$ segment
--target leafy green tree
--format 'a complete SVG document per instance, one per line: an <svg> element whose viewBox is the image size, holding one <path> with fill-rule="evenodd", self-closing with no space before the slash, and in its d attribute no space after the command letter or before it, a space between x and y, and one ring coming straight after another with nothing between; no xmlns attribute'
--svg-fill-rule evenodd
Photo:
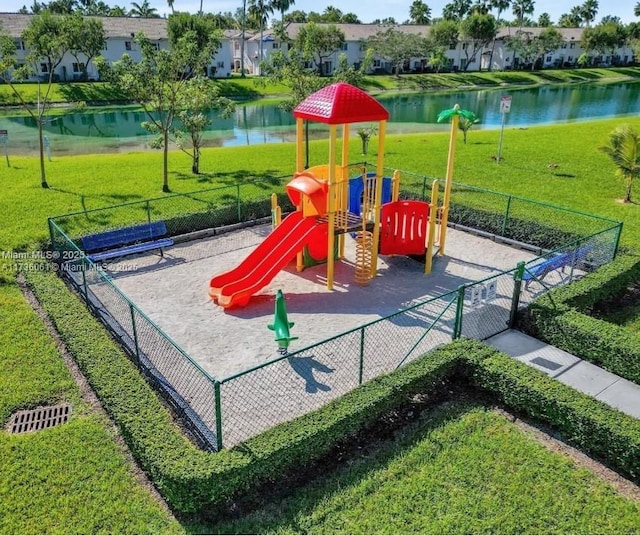
<svg viewBox="0 0 640 536"><path fill-rule="evenodd" d="M460 23L460 37L468 44L464 50L465 54L465 72L478 54L481 50L494 40L498 30L495 18L489 14L485 14L473 13Z"/></svg>
<svg viewBox="0 0 640 536"><path fill-rule="evenodd" d="M339 9L331 5L327 6L322 14L322 21L326 23L335 23L335 24L339 23L344 13Z"/></svg>
<svg viewBox="0 0 640 536"><path fill-rule="evenodd" d="M92 59L101 53L104 47L106 40L106 34L101 20L95 18L85 17L77 12L69 18L68 23L70 27L69 32L69 53L74 56L78 65L82 67L82 79L86 81L88 66ZM80 58L81 54L85 56L85 61L81 63Z"/></svg>
<svg viewBox="0 0 640 536"><path fill-rule="evenodd" d="M353 13L349 12L350 13L345 13L341 18L340 23L343 24L361 24L361 22L357 15Z"/></svg>
<svg viewBox="0 0 640 536"><path fill-rule="evenodd" d="M18 99L21 105L38 126L38 132L41 187L49 188L46 178L43 127L47 120L47 114L51 107L50 97L56 69L69 49L69 41L72 36L74 27L69 22L69 16L58 16L46 10L32 17L22 36L29 52L24 65L18 66L15 44L10 36L4 33L0 34L0 80L9 85L13 93ZM35 111L24 99L22 92L18 91L16 84L24 81L34 74L38 74L38 103ZM40 79L44 76L44 89Z"/></svg>
<svg viewBox="0 0 640 536"><path fill-rule="evenodd" d="M554 27L546 27L537 35L527 32L521 30L517 31L515 36L508 40L507 44L507 48L511 50L527 64L531 64L531 70L535 68L538 61L546 54L559 48L563 42L562 34Z"/></svg>
<svg viewBox="0 0 640 536"><path fill-rule="evenodd" d="M409 11L410 19L412 24L421 25L427 25L431 23L431 8L425 3L421 0L414 0L410 7Z"/></svg>
<svg viewBox="0 0 640 536"><path fill-rule="evenodd" d="M286 14L284 18L285 23L293 22L294 23L307 23L307 13L301 10L295 10Z"/></svg>
<svg viewBox="0 0 640 536"><path fill-rule="evenodd" d="M634 14L636 17L640 17L640 2L636 2L636 3L634 7Z"/></svg>
<svg viewBox="0 0 640 536"><path fill-rule="evenodd" d="M445 50L449 48L449 46L457 44L459 37L459 26L455 21L448 19L441 19L430 28L429 38L436 47L440 47Z"/></svg>
<svg viewBox="0 0 640 536"><path fill-rule="evenodd" d="M197 31L188 30L173 42L171 48L157 50L144 34L136 34L136 41L140 47L142 59L135 63L128 54L124 54L121 59L111 65L102 56L95 59L101 76L140 105L149 119L144 125L150 132L158 134L155 146L163 148L163 192L169 192L168 173L168 146L170 134L173 130L174 120L184 102L184 96L192 90L190 81L195 73L201 73L211 60L217 43L217 34L214 34L204 47L199 47Z"/></svg>
<svg viewBox="0 0 640 536"><path fill-rule="evenodd" d="M306 97L324 86L328 81L318 75L316 69L305 68L305 58L300 50L294 47L287 52L279 50L270 55L269 62L263 63L263 69L266 79L260 83L282 84L289 88L290 98L281 103L280 107L287 111L291 111Z"/></svg>
<svg viewBox="0 0 640 536"><path fill-rule="evenodd" d="M608 155L616 168L616 174L625 180L625 192L624 203L631 202L632 188L634 180L640 177L640 137L636 131L628 125L623 125L616 128L610 135L609 145L599 148L602 152Z"/></svg>
<svg viewBox="0 0 640 536"><path fill-rule="evenodd" d="M109 10L108 16L115 17L123 17L128 16L128 11L124 7L116 5Z"/></svg>
<svg viewBox="0 0 640 536"><path fill-rule="evenodd" d="M333 83L338 82L344 82L362 89L365 85L366 81L366 74L373 62L373 50L369 48L366 52L363 60L358 68L355 68L352 64L350 67L346 54L341 53L338 58L338 66L332 75Z"/></svg>
<svg viewBox="0 0 640 536"><path fill-rule="evenodd" d="M203 133L211 123L209 111L214 111L224 118L228 117L235 111L235 104L230 100L221 96L218 87L213 85L203 77L198 76L188 80L180 94L178 118L183 129L177 129L173 132L177 146L192 158L192 173L200 174L200 158L203 141ZM190 140L190 150L185 149L185 138Z"/></svg>
<svg viewBox="0 0 640 536"><path fill-rule="evenodd" d="M294 47L300 50L304 59L311 62L316 66L318 74L321 76L331 73L324 73L323 71L325 60L339 50L340 50L345 42L345 34L333 24L326 25L322 25L311 22L300 28L294 42Z"/></svg>
<svg viewBox="0 0 640 536"><path fill-rule="evenodd" d="M432 48L428 58L428 62L435 72L439 73L441 69L447 65L447 58L444 49L436 46Z"/></svg>
<svg viewBox="0 0 640 536"><path fill-rule="evenodd" d="M596 52L602 54L613 53L617 47L623 46L627 39L627 33L623 25L615 22L607 22L609 23L599 24L593 27L584 29L582 37L582 47L589 52Z"/></svg>
<svg viewBox="0 0 640 536"><path fill-rule="evenodd" d="M412 58L426 57L428 54L428 45L425 37L417 34L403 32L393 28L389 28L383 31L380 31L368 39L368 45L374 50L375 54L383 57L391 63L393 72L397 77L403 69L403 65Z"/></svg>

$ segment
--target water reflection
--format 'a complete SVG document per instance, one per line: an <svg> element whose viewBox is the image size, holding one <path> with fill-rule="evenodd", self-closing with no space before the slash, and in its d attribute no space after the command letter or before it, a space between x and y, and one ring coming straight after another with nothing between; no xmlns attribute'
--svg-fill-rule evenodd
<svg viewBox="0 0 640 536"><path fill-rule="evenodd" d="M495 128L501 124L500 99L504 94L512 95L512 108L505 121L506 126L524 126L628 115L640 113L640 82L613 84L589 84L501 90L470 91L442 94L411 94L383 97L379 99L390 112L388 131L392 133L433 131L447 129L446 125L436 125L436 118L439 112L458 103L462 107L473 111L482 119L479 128ZM148 118L143 112L124 109L119 111L89 111L81 113L71 113L51 119L45 127L45 131L56 153L103 152L139 150L147 147L152 138L140 124ZM204 137L205 145L212 146L246 145L289 142L295 139L295 122L292 114L281 110L276 104L266 105L239 105L232 117L225 119L211 111L212 124ZM37 128L33 118L21 116L0 116L0 129L8 129L11 152L26 153L37 150ZM314 138L325 136L328 129L323 125L313 124L311 131Z"/></svg>

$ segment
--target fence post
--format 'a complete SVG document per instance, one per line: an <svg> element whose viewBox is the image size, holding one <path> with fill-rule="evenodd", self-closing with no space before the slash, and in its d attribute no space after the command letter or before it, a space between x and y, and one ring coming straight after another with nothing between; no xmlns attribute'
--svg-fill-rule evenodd
<svg viewBox="0 0 640 536"><path fill-rule="evenodd" d="M81 258L82 267L83 287L85 300L87 304L89 303L88 288L88 286L86 276L86 258L83 254L82 260Z"/></svg>
<svg viewBox="0 0 640 536"><path fill-rule="evenodd" d="M619 222L618 226L617 235L616 237L613 255L614 260L617 255L619 247L620 240L623 226L623 222Z"/></svg>
<svg viewBox="0 0 640 536"><path fill-rule="evenodd" d="M149 225L151 222L150 203L150 202L151 201L147 200L146 203L147 218Z"/></svg>
<svg viewBox="0 0 640 536"><path fill-rule="evenodd" d="M216 421L216 447L218 451L221 451L223 447L222 432L222 423L221 400L221 393L220 389L221 383L215 379L214 384L215 407Z"/></svg>
<svg viewBox="0 0 640 536"><path fill-rule="evenodd" d="M139 368L140 368L140 352L139 347L137 330L135 316L135 311L133 305L129 302L130 316L131 314L132 330L133 336L135 349L136 361Z"/></svg>
<svg viewBox="0 0 640 536"><path fill-rule="evenodd" d="M422 194L420 199L423 201L425 200L426 191L427 185L427 175L423 176Z"/></svg>
<svg viewBox="0 0 640 536"><path fill-rule="evenodd" d="M504 216L503 221L501 232L501 236L506 236L506 229L510 211L510 207L512 199L512 195L509 195L507 200L507 204Z"/></svg>
<svg viewBox="0 0 640 536"><path fill-rule="evenodd" d="M464 302L465 291L466 287L465 285L460 285L458 289L456 308L456 313L454 325L453 335L452 339L456 339L460 338L462 331L462 321Z"/></svg>
<svg viewBox="0 0 640 536"><path fill-rule="evenodd" d="M519 305L522 283L525 267L525 261L520 261L517 266L516 270L514 273L514 289L512 297L512 301L510 314L509 323L508 325L509 329L513 329L515 325L517 318L517 313Z"/></svg>
<svg viewBox="0 0 640 536"><path fill-rule="evenodd" d="M365 330L364 326L360 331L360 348L359 371L359 380L358 384L361 385L363 381L364 356L364 352Z"/></svg>
<svg viewBox="0 0 640 536"><path fill-rule="evenodd" d="M240 184L236 184L237 196L237 212L238 222L239 224L242 220L241 200L240 193Z"/></svg>

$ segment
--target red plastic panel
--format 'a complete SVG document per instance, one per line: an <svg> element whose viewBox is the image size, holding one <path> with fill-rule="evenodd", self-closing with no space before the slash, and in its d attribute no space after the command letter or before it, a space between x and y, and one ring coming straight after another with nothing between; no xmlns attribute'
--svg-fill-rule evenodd
<svg viewBox="0 0 640 536"><path fill-rule="evenodd" d="M419 201L399 201L385 204L381 207L381 215L380 254L387 255L422 255L426 253L426 235L430 204Z"/></svg>
<svg viewBox="0 0 640 536"><path fill-rule="evenodd" d="M388 120L389 112L375 99L365 92L356 87L346 83L337 83L325 87L312 94L304 100L295 108L293 113L294 117L329 124L346 124L360 122Z"/></svg>

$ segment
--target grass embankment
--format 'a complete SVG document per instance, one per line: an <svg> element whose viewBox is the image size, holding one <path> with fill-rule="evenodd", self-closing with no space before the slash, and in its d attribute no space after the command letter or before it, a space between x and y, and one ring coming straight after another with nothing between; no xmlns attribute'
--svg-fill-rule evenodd
<svg viewBox="0 0 640 536"><path fill-rule="evenodd" d="M78 414L69 425L47 432L16 438L0 432L0 460L3 532L98 532L155 532L180 530L135 482L108 430L97 418L87 414L80 403ZM498 132L471 131L468 145L459 144L454 179L626 221L622 242L632 245L640 240L639 206L618 204L624 188L606 157L597 150L620 119L559 126L506 130L501 164L491 159L496 153ZM38 159L23 157L12 158L10 169L3 166L1 195L5 209L0 214L0 250L29 249L34 242L47 239L46 220L48 216L161 195L161 153L58 157L46 164L51 190L42 190L39 185ZM0 413L5 417L16 409L62 399L76 401L79 397L49 338L18 291L10 273L10 261L4 259L4 284L0 285L3 321L2 352L4 396ZM170 178L172 190L180 192L257 178L269 179L293 173L295 152L292 144L271 145L204 150L201 163L202 169L211 171L195 178L189 173L190 161L181 152L170 153ZM387 142L386 165L429 175L444 176L448 141L446 134L391 136ZM616 526L600 525L604 505L609 505L608 492L597 493L595 503L585 509L584 525L572 524L573 513L562 520L556 532L616 532ZM417 503L432 502L435 509L447 510L447 499L426 501L415 486L418 498L393 499L393 505L412 513ZM549 492L532 502L531 510L522 506L523 512L535 511L559 491L544 479L538 484ZM312 165L326 162L327 142L311 143ZM386 515L390 507L381 496L369 504L372 519ZM69 489L86 490L84 482L89 482L93 493L71 502L67 494ZM492 513L495 531L508 532L519 530ZM527 495L515 477L508 488L511 495ZM361 160L359 139L350 146L351 161ZM339 491L331 492L326 504L340 504ZM548 532L551 527L531 524L530 532ZM621 507L620 518L624 524L633 511ZM343 528L337 516L332 532L356 530ZM22 486L15 486L7 475L20 475ZM411 531L411 525L398 525L393 532ZM476 484L472 481L460 494L471 493ZM459 531L471 532L475 528L461 523ZM53 467L53 472L43 479L43 467ZM315 531L329 530L329 525L317 524ZM326 516L321 510L314 510L314 519ZM628 119L636 128L640 128L640 119ZM435 531L446 531L446 524L434 526ZM50 512L60 512L57 522L51 518ZM82 501L83 508L68 507ZM391 492L391 480L383 488ZM409 448L404 455L413 455Z"/></svg>
<svg viewBox="0 0 640 536"><path fill-rule="evenodd" d="M272 500L267 497L260 508L235 520L202 527L189 526L187 530L235 534L274 533L335 534L420 533L424 534L491 533L513 534L528 533L622 533L635 530L640 519L640 504L624 499L586 469L579 469L566 457L549 451L500 414L479 405L455 405L422 414L418 422L402 430L398 436L373 450L364 449L359 457L288 495Z"/></svg>
<svg viewBox="0 0 640 536"><path fill-rule="evenodd" d="M388 91L412 91L441 90L465 88L488 88L509 85L531 86L543 84L558 84L592 82L614 82L640 78L640 67L621 67L606 69L571 69L532 71L513 71L450 73L408 74L399 76L367 76L365 83L365 89L373 93ZM85 102L96 105L103 103L126 102L128 97L107 84L100 82L83 83L72 82L53 84L49 100L54 103L64 103ZM212 83L218 87L222 94L230 98L245 100L257 99L267 97L282 97L290 94L290 89L284 85L257 83L256 77L233 77L225 79L215 79ZM33 82L16 85L26 102L38 103L38 85ZM0 106L17 105L19 100L8 85L0 85Z"/></svg>

